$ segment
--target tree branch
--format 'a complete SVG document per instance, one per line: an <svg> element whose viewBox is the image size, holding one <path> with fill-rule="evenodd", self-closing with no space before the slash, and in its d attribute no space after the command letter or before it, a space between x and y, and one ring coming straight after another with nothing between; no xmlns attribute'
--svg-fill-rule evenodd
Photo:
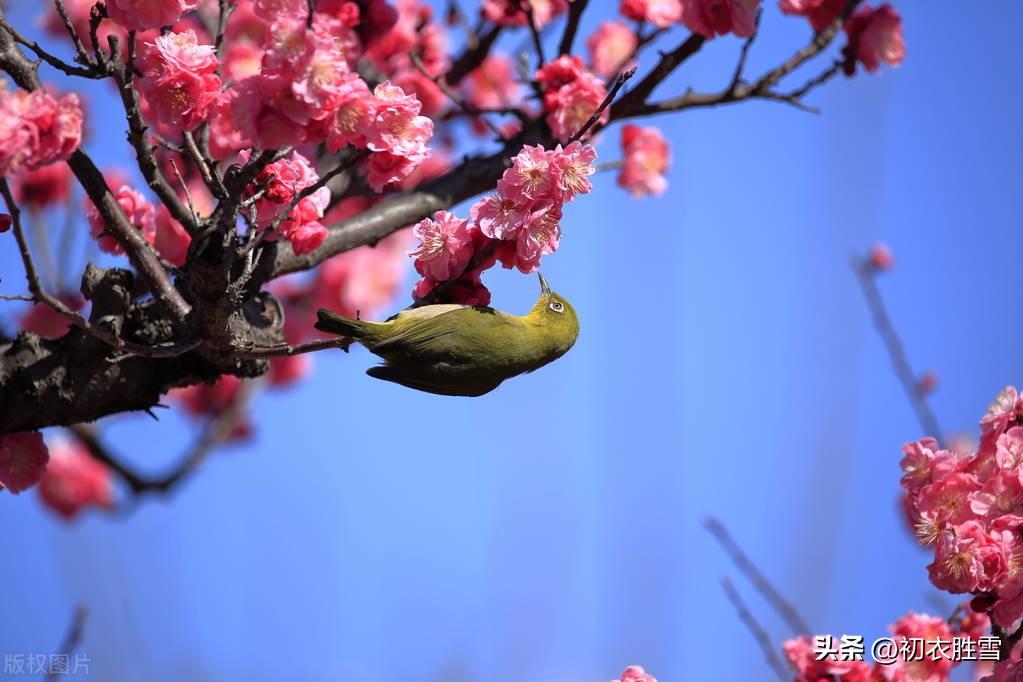
<svg viewBox="0 0 1023 682"><path fill-rule="evenodd" d="M723 589L741 621L757 642L761 649L769 666L782 682L786 682L792 675L776 654L774 642L752 614L730 581L726 577L721 583Z"/></svg>
<svg viewBox="0 0 1023 682"><path fill-rule="evenodd" d="M903 343L895 328L876 282L877 269L867 260L853 257L851 261L852 268L859 282L875 328L884 345L896 375L911 405L925 435L933 436L941 445L945 443L940 425L928 401L927 396L911 366Z"/></svg>
<svg viewBox="0 0 1023 682"><path fill-rule="evenodd" d="M706 528L730 557L735 565L751 582L757 590L783 619L795 635L807 635L812 633L811 629L792 605L788 603L739 547L725 528L717 519L710 517L705 522Z"/></svg>

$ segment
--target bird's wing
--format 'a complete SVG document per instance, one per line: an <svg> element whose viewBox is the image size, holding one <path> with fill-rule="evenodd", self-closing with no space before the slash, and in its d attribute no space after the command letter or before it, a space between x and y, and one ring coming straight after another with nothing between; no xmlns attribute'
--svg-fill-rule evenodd
<svg viewBox="0 0 1023 682"><path fill-rule="evenodd" d="M407 327L372 348L372 352L383 357L406 357L424 360L435 359L457 363L468 360L481 348L481 344L486 342L481 333L509 323L506 315L490 308L464 306L429 317L416 316L401 325ZM403 323L402 315L396 322Z"/></svg>

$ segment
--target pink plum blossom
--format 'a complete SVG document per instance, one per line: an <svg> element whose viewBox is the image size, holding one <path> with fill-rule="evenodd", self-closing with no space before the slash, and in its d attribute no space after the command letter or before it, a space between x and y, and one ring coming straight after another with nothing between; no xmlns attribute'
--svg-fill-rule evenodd
<svg viewBox="0 0 1023 682"><path fill-rule="evenodd" d="M667 188L667 181L664 175L670 163L670 148L668 142L656 127L640 127L629 123L622 127L621 143L624 155L623 165L617 179L618 184L624 188L634 197L664 194Z"/></svg>
<svg viewBox="0 0 1023 682"><path fill-rule="evenodd" d="M750 37L755 29L755 20L760 0L681 0L682 8L682 22L692 31L709 39L719 35L732 34L741 37Z"/></svg>
<svg viewBox="0 0 1023 682"><path fill-rule="evenodd" d="M202 0L105 0L107 12L111 20L130 30L142 30L174 25L186 13L197 9Z"/></svg>
<svg viewBox="0 0 1023 682"><path fill-rule="evenodd" d="M114 193L114 197L134 227L139 230L150 243L155 242L156 230L156 211L154 206L140 193L128 185L122 185ZM86 200L86 217L90 225L90 234L97 239L101 250L107 253L116 254L124 253L123 249L117 239L112 235L106 233L106 225L99 211L90 200Z"/></svg>
<svg viewBox="0 0 1023 682"><path fill-rule="evenodd" d="M844 51L847 59L845 67L846 73L851 74L855 68L855 62L861 63L868 72L877 72L882 62L893 67L900 65L904 59L905 51L901 17L891 5L885 4L877 8L864 6L857 10L844 26L849 41Z"/></svg>
<svg viewBox="0 0 1023 682"><path fill-rule="evenodd" d="M621 674L618 679L611 682L658 682L652 675L646 672L642 666L632 665L626 668Z"/></svg>
<svg viewBox="0 0 1023 682"><path fill-rule="evenodd" d="M67 94L58 99L42 89L29 93L21 91L7 92L0 86L0 177L12 175L23 169L34 170L50 164L68 159L81 143L83 131L83 114L77 95Z"/></svg>
<svg viewBox="0 0 1023 682"><path fill-rule="evenodd" d="M634 29L619 21L605 21L598 26L597 30L587 38L586 45L590 55L590 61L592 69L596 74L604 78L608 78L615 75L620 71L629 66L629 62L636 50L638 43L638 38Z"/></svg>
<svg viewBox="0 0 1023 682"><path fill-rule="evenodd" d="M50 460L46 473L39 486L40 497L45 505L69 521L90 505L108 509L113 507L113 485L110 469L92 456L84 446L77 442L58 441L50 447Z"/></svg>
<svg viewBox="0 0 1023 682"><path fill-rule="evenodd" d="M782 11L786 14L807 17L814 31L822 31L840 16L847 3L846 0L780 0L779 4Z"/></svg>
<svg viewBox="0 0 1023 682"><path fill-rule="evenodd" d="M818 652L813 639L806 635L784 641L782 647L786 659L791 667L796 673L795 682L820 682L824 680L840 679L844 682L872 682L872 672L869 665L862 661L841 661L836 654L828 654L822 658Z"/></svg>
<svg viewBox="0 0 1023 682"><path fill-rule="evenodd" d="M520 7L518 0L482 0L484 18L495 23L508 26L517 25L524 25L528 20L525 12ZM538 28L542 28L558 15L566 11L570 0L526 0L531 8L534 22Z"/></svg>
<svg viewBox="0 0 1023 682"><path fill-rule="evenodd" d="M65 201L71 197L72 175L70 168L66 164L55 163L33 170L27 170L19 173L15 176L12 188L15 198L23 208L32 211L39 211Z"/></svg>
<svg viewBox="0 0 1023 682"><path fill-rule="evenodd" d="M41 433L37 432L21 432L0 436L0 488L5 488L13 494L17 494L37 484L43 477L46 471L49 454Z"/></svg>
<svg viewBox="0 0 1023 682"><path fill-rule="evenodd" d="M180 33L171 32L159 37L144 50L140 65L144 75L138 84L152 118L158 123L173 130L191 131L207 120L221 97L221 80L216 71L219 65L213 46L200 44L194 32L188 30Z"/></svg>
<svg viewBox="0 0 1023 682"><path fill-rule="evenodd" d="M682 0L621 0L619 11L625 17L633 20L650 22L659 28L667 28L681 20L683 11Z"/></svg>
<svg viewBox="0 0 1023 682"><path fill-rule="evenodd" d="M437 281L444 281L455 278L463 272L473 254L472 242L468 229L468 221L461 219L446 211L439 211L430 219L423 219L413 229L413 234L420 242L416 249L408 254L415 259L415 268L421 275L428 276Z"/></svg>

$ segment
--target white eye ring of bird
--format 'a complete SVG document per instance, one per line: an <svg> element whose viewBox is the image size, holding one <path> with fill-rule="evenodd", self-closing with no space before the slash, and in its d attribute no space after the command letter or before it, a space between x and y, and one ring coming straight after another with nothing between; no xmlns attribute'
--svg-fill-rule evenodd
<svg viewBox="0 0 1023 682"><path fill-rule="evenodd" d="M564 310L564 306L561 302L557 301L551 302L549 307L554 311L561 314Z"/></svg>

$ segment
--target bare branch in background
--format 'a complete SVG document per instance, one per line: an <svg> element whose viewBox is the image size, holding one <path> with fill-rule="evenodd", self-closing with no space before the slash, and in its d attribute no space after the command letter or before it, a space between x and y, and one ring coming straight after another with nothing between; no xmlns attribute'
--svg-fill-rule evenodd
<svg viewBox="0 0 1023 682"><path fill-rule="evenodd" d="M795 608L783 598L779 591L766 579L762 573L740 548L722 524L716 518L708 517L704 524L706 528L726 552L740 572L747 577L756 589L782 618L795 635L806 635L812 633L811 629Z"/></svg>
<svg viewBox="0 0 1023 682"><path fill-rule="evenodd" d="M148 494L167 494L198 470L215 448L227 441L241 422L252 397L253 387L250 383L245 383L231 405L208 421L198 440L181 459L178 465L164 476L153 478L139 474L126 465L103 443L99 434L94 427L82 424L72 425L68 429L89 451L91 455L111 469L128 487L134 496L139 497Z"/></svg>
<svg viewBox="0 0 1023 682"><path fill-rule="evenodd" d="M59 646L56 653L69 657L78 649L84 637L85 624L88 616L88 610L83 606L79 605L73 610L71 623L63 641ZM55 682L70 671L60 669L56 666L52 666L46 678L47 682Z"/></svg>
<svg viewBox="0 0 1023 682"><path fill-rule="evenodd" d="M877 284L876 277L878 270L868 260L854 257L851 264L859 282L872 317L873 324L885 347L896 375L916 415L924 434L934 437L941 445L945 444L940 425L928 401L927 393L911 367L904 345L894 326Z"/></svg>
<svg viewBox="0 0 1023 682"><path fill-rule="evenodd" d="M777 656L775 644L744 603L731 581L726 578L721 583L723 590L736 612L737 616L754 638L761 649L769 666L779 679L785 682L792 677L791 673Z"/></svg>

